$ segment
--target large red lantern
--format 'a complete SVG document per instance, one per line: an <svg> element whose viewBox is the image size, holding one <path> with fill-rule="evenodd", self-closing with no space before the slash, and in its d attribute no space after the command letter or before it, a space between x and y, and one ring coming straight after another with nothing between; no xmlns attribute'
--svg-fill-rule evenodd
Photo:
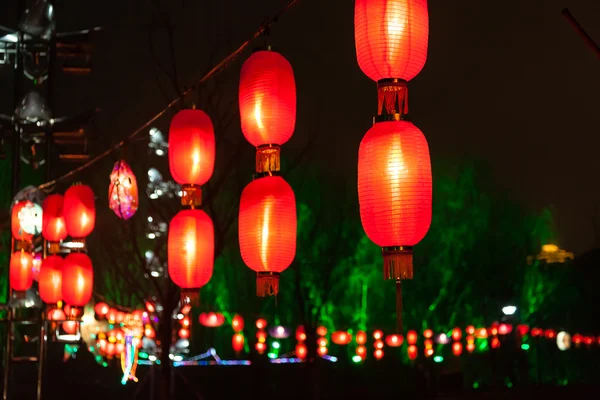
<svg viewBox="0 0 600 400"><path fill-rule="evenodd" d="M241 127L245 137L253 146L258 147L266 145L281 145L288 141L292 135L295 127L296 115L296 89L293 71L291 66L284 56L268 48L264 50L256 51L246 60L241 69L239 91L239 100Z"/></svg>
<svg viewBox="0 0 600 400"><path fill-rule="evenodd" d="M65 221L63 214L64 199L62 195L58 194L54 194L47 197L42 204L43 214L43 219L42 232L43 236L50 244L50 253L56 253L58 250L59 243L67 237L67 233Z"/></svg>
<svg viewBox="0 0 600 400"><path fill-rule="evenodd" d="M375 123L362 140L359 149L358 174L358 189L361 221L367 235L371 240L383 248L384 268L384 278L396 280L398 292L397 310L398 330L402 330L401 315L401 280L413 278L413 257L412 248L425 236L431 223L432 191L431 169L427 142L421 131L409 122L400 120L379 122Z"/></svg>
<svg viewBox="0 0 600 400"><path fill-rule="evenodd" d="M257 272L257 296L275 295L278 293L279 281L279 274L289 266L295 257L296 247L296 230L297 226L295 197L292 189L282 177L276 176L268 176L252 181L244 190L241 197L239 216L239 239L241 255L247 266Z"/></svg>
<svg viewBox="0 0 600 400"><path fill-rule="evenodd" d="M63 263L62 274L62 287L63 301L73 307L81 308L88 303L92 296L94 276L91 259L84 253L71 253L65 259Z"/></svg>
<svg viewBox="0 0 600 400"><path fill-rule="evenodd" d="M345 345L349 344L352 339L352 335L348 333L345 331L336 331L331 334L331 338L332 342L338 345Z"/></svg>
<svg viewBox="0 0 600 400"><path fill-rule="evenodd" d="M199 187L208 181L213 173L215 158L215 139L213 125L209 116L204 111L193 109L186 109L177 113L172 119L169 132L169 161L170 171L175 181L183 186L182 205L199 205L201 197Z"/></svg>
<svg viewBox="0 0 600 400"><path fill-rule="evenodd" d="M55 304L62 299L62 268L63 260L60 256L54 255L50 255L42 261L38 281L40 298L47 304Z"/></svg>
<svg viewBox="0 0 600 400"><path fill-rule="evenodd" d="M116 162L110 175L110 181L108 199L110 209L120 218L126 220L132 217L138 209L138 190L136 177L127 163L123 159Z"/></svg>
<svg viewBox="0 0 600 400"><path fill-rule="evenodd" d="M426 0L356 0L354 17L355 31L355 43L358 63L362 71L370 78L375 81L388 78L396 78L408 81L415 77L422 69L426 61L427 56L429 29L428 9Z"/></svg>
<svg viewBox="0 0 600 400"><path fill-rule="evenodd" d="M214 231L213 224L210 218L204 211L196 209L180 211L171 221L168 234L168 270L170 277L175 284L182 288L182 298L194 299L198 297L198 290L209 281L213 273L214 255Z"/></svg>
<svg viewBox="0 0 600 400"><path fill-rule="evenodd" d="M27 291L31 286L33 282L33 257L31 253L21 250L12 254L10 261L10 269L9 276L11 288L15 291L22 292Z"/></svg>
<svg viewBox="0 0 600 400"><path fill-rule="evenodd" d="M90 234L94 228L96 216L94 194L90 187L86 185L73 185L65 192L63 213L67 232L73 239L82 240Z"/></svg>
<svg viewBox="0 0 600 400"><path fill-rule="evenodd" d="M199 320L200 324L206 327L210 327L214 328L222 326L225 321L225 317L222 313L214 312L210 312L208 313L201 313L199 316Z"/></svg>

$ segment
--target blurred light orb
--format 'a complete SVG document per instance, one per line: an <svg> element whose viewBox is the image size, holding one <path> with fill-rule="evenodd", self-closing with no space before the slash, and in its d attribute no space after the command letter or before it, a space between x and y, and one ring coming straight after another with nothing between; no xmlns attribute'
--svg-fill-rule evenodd
<svg viewBox="0 0 600 400"><path fill-rule="evenodd" d="M562 331L557 334L556 339L558 349L562 351L568 350L571 346L571 335L564 331Z"/></svg>

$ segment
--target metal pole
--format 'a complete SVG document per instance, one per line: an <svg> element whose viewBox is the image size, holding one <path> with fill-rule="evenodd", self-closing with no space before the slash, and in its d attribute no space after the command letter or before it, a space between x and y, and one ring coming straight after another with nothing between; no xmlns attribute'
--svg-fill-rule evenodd
<svg viewBox="0 0 600 400"><path fill-rule="evenodd" d="M6 340L5 355L4 378L3 396L3 400L8 400L9 388L10 377L11 373L12 343L12 312L10 308L7 308L7 329L6 333L7 337Z"/></svg>
<svg viewBox="0 0 600 400"><path fill-rule="evenodd" d="M45 357L46 347L47 342L46 325L46 317L43 312L41 325L40 330L40 343L38 359L38 363L37 392L37 400L42 400L42 391L43 377Z"/></svg>

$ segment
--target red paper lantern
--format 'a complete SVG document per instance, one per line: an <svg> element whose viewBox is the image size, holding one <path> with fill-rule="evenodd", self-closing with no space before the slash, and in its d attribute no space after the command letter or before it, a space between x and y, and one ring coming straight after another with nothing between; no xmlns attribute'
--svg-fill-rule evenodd
<svg viewBox="0 0 600 400"><path fill-rule="evenodd" d="M11 229L12 235L15 240L22 241L30 241L33 239L33 235L26 232L21 225L21 220L19 217L19 213L28 208L32 208L34 205L31 201L27 200L19 201L14 204L12 208L11 217Z"/></svg>
<svg viewBox="0 0 600 400"><path fill-rule="evenodd" d="M416 332L412 330L410 331L408 331L406 336L407 340L407 342L409 345L413 345L417 343L418 336Z"/></svg>
<svg viewBox="0 0 600 400"><path fill-rule="evenodd" d="M33 280L33 257L31 253L21 250L12 254L10 261L10 269L9 276L11 288L16 291L27 291L32 286Z"/></svg>
<svg viewBox="0 0 600 400"><path fill-rule="evenodd" d="M305 341L307 336L306 337L305 329L303 325L301 325L297 327L295 335L296 339L298 342L302 342Z"/></svg>
<svg viewBox="0 0 600 400"><path fill-rule="evenodd" d="M418 350L416 345L409 345L407 351L408 357L410 360L414 360L417 358L418 354Z"/></svg>
<svg viewBox="0 0 600 400"><path fill-rule="evenodd" d="M455 356L460 356L462 353L462 343L458 342L454 342L452 346L452 351Z"/></svg>
<svg viewBox="0 0 600 400"><path fill-rule="evenodd" d="M488 337L488 333L486 328L480 328L476 330L475 336L478 338L483 339Z"/></svg>
<svg viewBox="0 0 600 400"><path fill-rule="evenodd" d="M267 346L266 343L262 342L258 342L255 344L255 348L259 354L263 354L266 350Z"/></svg>
<svg viewBox="0 0 600 400"><path fill-rule="evenodd" d="M358 331L356 335L356 343L359 345L363 345L366 343L367 337L366 332L362 331Z"/></svg>
<svg viewBox="0 0 600 400"><path fill-rule="evenodd" d="M73 335L77 333L79 328L79 323L75 321L67 321L62 323L62 328L65 332L66 334Z"/></svg>
<svg viewBox="0 0 600 400"><path fill-rule="evenodd" d="M377 340L381 339L383 336L383 332L380 330L375 330L373 333L373 338Z"/></svg>
<svg viewBox="0 0 600 400"><path fill-rule="evenodd" d="M327 333L327 328L323 326L319 326L318 328L317 326L316 332L318 336L325 336Z"/></svg>
<svg viewBox="0 0 600 400"><path fill-rule="evenodd" d="M361 220L366 233L371 240L383 248L384 260L384 274L387 279L412 279L412 246L416 245L426 234L430 226L432 209L432 181L428 145L421 131L410 122L402 121L376 122L362 140L359 149L358 176L358 185Z"/></svg>
<svg viewBox="0 0 600 400"><path fill-rule="evenodd" d="M279 274L289 266L295 257L296 249L296 231L297 227L295 195L292 189L286 181L280 176L267 176L253 181L245 188L241 196L239 216L239 239L241 255L246 265L257 272L257 295L262 297L268 295L274 295L278 294Z"/></svg>
<svg viewBox="0 0 600 400"><path fill-rule="evenodd" d="M298 343L296 346L295 350L296 354L296 357L302 360L306 359L307 355L307 348L305 344L303 343Z"/></svg>
<svg viewBox="0 0 600 400"><path fill-rule="evenodd" d="M453 329L452 333L452 337L454 341L456 341L460 340L462 336L462 332L460 328L457 327Z"/></svg>
<svg viewBox="0 0 600 400"><path fill-rule="evenodd" d="M375 348L379 349L383 349L384 345L384 342L381 340L375 340L374 345Z"/></svg>
<svg viewBox="0 0 600 400"><path fill-rule="evenodd" d="M262 330L260 330L256 333L256 337L259 342L266 342L267 336L267 332Z"/></svg>
<svg viewBox="0 0 600 400"><path fill-rule="evenodd" d="M64 302L74 307L83 307L88 303L92 295L94 275L91 260L85 253L71 253L64 260L62 272L62 292Z"/></svg>
<svg viewBox="0 0 600 400"><path fill-rule="evenodd" d="M491 347L495 349L500 347L501 342L500 341L498 337L493 337L491 341Z"/></svg>
<svg viewBox="0 0 600 400"><path fill-rule="evenodd" d="M280 53L270 50L255 51L245 62L241 68L239 91L239 100L241 127L245 137L255 147L268 144L281 145L288 141L294 131L296 116L296 89L293 71L289 62Z"/></svg>
<svg viewBox="0 0 600 400"><path fill-rule="evenodd" d="M375 81L387 78L397 78L408 81L415 77L421 70L426 62L428 45L429 24L427 0L356 0L354 17L355 31L355 43L358 63L362 71L370 78Z"/></svg>
<svg viewBox="0 0 600 400"><path fill-rule="evenodd" d="M556 331L555 331L552 329L547 329L544 333L545 337L549 339L554 339L556 336Z"/></svg>
<svg viewBox="0 0 600 400"><path fill-rule="evenodd" d="M225 319L222 313L208 312L210 313L201 313L199 317L199 321L201 325L208 327L218 327L224 324Z"/></svg>
<svg viewBox="0 0 600 400"><path fill-rule="evenodd" d="M543 329L539 328L532 328L531 331L531 335L532 337L536 337L542 335L543 333Z"/></svg>
<svg viewBox="0 0 600 400"><path fill-rule="evenodd" d="M183 289L181 294L193 297L198 296L198 289L206 284L212 276L214 260L214 230L212 220L204 211L196 209L180 211L171 221L168 234L168 272L173 282Z"/></svg>
<svg viewBox="0 0 600 400"><path fill-rule="evenodd" d="M262 329L266 328L267 324L267 322L264 318L261 318L257 319L255 324L257 328L258 329Z"/></svg>
<svg viewBox="0 0 600 400"><path fill-rule="evenodd" d="M108 305L107 304L103 302L99 302L98 304L97 302L94 308L95 313L99 316L104 316L108 313L110 309Z"/></svg>
<svg viewBox="0 0 600 400"><path fill-rule="evenodd" d="M520 336L524 336L529 332L529 328L528 326L524 324L521 324L517 326L517 331L518 331Z"/></svg>
<svg viewBox="0 0 600 400"><path fill-rule="evenodd" d="M63 212L64 199L62 195L58 194L54 194L49 196L44 200L42 205L43 213L42 233L44 238L48 241L52 243L62 242L67 236L67 232Z"/></svg>
<svg viewBox="0 0 600 400"><path fill-rule="evenodd" d="M42 261L38 280L39 286L39 294L41 299L47 304L55 304L62 299L62 269L63 259L60 257L55 255L51 255Z"/></svg>
<svg viewBox="0 0 600 400"><path fill-rule="evenodd" d="M508 324L503 323L498 326L498 334L502 335L506 335L512 332L513 327L509 324Z"/></svg>
<svg viewBox="0 0 600 400"><path fill-rule="evenodd" d="M381 360L383 358L384 354L383 350L378 348L374 352L374 356L377 360Z"/></svg>
<svg viewBox="0 0 600 400"><path fill-rule="evenodd" d="M423 336L428 339L433 337L433 331L431 329L427 329L423 332Z"/></svg>
<svg viewBox="0 0 600 400"><path fill-rule="evenodd" d="M358 355L362 359L366 358L367 352L367 350L365 346L363 345L358 345L356 349L356 355Z"/></svg>
<svg viewBox="0 0 600 400"><path fill-rule="evenodd" d="M328 352L328 348L324 346L321 346L317 348L317 352L319 356L324 357Z"/></svg>
<svg viewBox="0 0 600 400"><path fill-rule="evenodd" d="M233 350L237 353L243 350L245 340L243 335L240 333L235 333L232 338L232 346Z"/></svg>
<svg viewBox="0 0 600 400"><path fill-rule="evenodd" d="M123 159L116 162L110 175L110 182L108 195L109 207L121 219L127 220L133 216L137 210L138 206L138 190L137 181L135 175L129 166Z"/></svg>
<svg viewBox="0 0 600 400"><path fill-rule="evenodd" d="M475 344L472 342L468 342L466 346L468 352L471 353L475 350Z"/></svg>
<svg viewBox="0 0 600 400"><path fill-rule="evenodd" d="M390 334L392 335L387 335L385 339L386 344L390 347L397 347L401 346L404 340L403 336L398 334Z"/></svg>
<svg viewBox="0 0 600 400"><path fill-rule="evenodd" d="M182 329L179 329L178 334L181 339L187 339L190 337L190 333L189 329L184 328L180 328Z"/></svg>
<svg viewBox="0 0 600 400"><path fill-rule="evenodd" d="M65 192L63 213L67 232L73 239L82 239L88 236L94 230L96 214L95 209L94 194L90 187L85 185L73 185Z"/></svg>
<svg viewBox="0 0 600 400"><path fill-rule="evenodd" d="M326 347L328 344L328 340L324 337L319 337L317 340L317 345L320 347Z"/></svg>
<svg viewBox="0 0 600 400"><path fill-rule="evenodd" d="M241 332L244 328L244 320L242 316L236 313L232 319L232 325L234 332Z"/></svg>
<svg viewBox="0 0 600 400"><path fill-rule="evenodd" d="M352 338L352 335L344 331L337 331L332 333L331 338L332 342L338 345L345 345L349 344Z"/></svg>
<svg viewBox="0 0 600 400"><path fill-rule="evenodd" d="M66 318L66 316L63 310L61 309L52 309L48 314L48 316L47 316L49 320L58 321L65 320Z"/></svg>
<svg viewBox="0 0 600 400"><path fill-rule="evenodd" d="M201 186L209 180L214 170L215 154L215 138L213 125L209 116L202 110L186 109L177 113L172 119L169 132L169 150L168 155L171 175L176 182L182 185L188 185Z"/></svg>

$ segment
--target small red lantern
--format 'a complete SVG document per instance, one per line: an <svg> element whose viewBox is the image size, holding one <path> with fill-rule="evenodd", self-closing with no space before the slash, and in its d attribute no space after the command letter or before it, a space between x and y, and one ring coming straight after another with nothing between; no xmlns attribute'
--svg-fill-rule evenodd
<svg viewBox="0 0 600 400"><path fill-rule="evenodd" d="M187 316L181 320L181 325L186 328L189 327L191 322L189 317Z"/></svg>
<svg viewBox="0 0 600 400"><path fill-rule="evenodd" d="M27 200L19 201L14 204L12 208L11 215L11 230L13 238L18 241L30 241L33 239L33 235L26 232L23 228L21 224L21 219L18 215L28 208L32 208L34 206L33 202Z"/></svg>
<svg viewBox="0 0 600 400"><path fill-rule="evenodd" d="M115 323L117 318L117 314L118 312L116 309L112 308L111 307L106 315L107 319L109 322L110 323Z"/></svg>
<svg viewBox="0 0 600 400"><path fill-rule="evenodd" d="M531 336L533 337L537 337L543 334L543 329L539 328L532 328L531 331Z"/></svg>
<svg viewBox="0 0 600 400"><path fill-rule="evenodd" d="M548 339L554 339L556 336L556 331L555 331L552 329L547 329L544 333L545 337Z"/></svg>
<svg viewBox="0 0 600 400"><path fill-rule="evenodd" d="M421 70L426 62L428 46L429 24L427 0L356 0L354 17L355 33L355 43L358 63L362 71L370 78L375 81L387 78L396 78L408 81L415 77Z"/></svg>
<svg viewBox="0 0 600 400"><path fill-rule="evenodd" d="M242 316L236 313L232 319L232 325L234 332L241 332L244 328L244 320Z"/></svg>
<svg viewBox="0 0 600 400"><path fill-rule="evenodd" d="M106 303L102 302L96 303L94 310L97 315L103 317L101 316L106 316L109 312L110 308L109 307Z"/></svg>
<svg viewBox="0 0 600 400"><path fill-rule="evenodd" d="M47 304L55 304L62 299L62 269L63 259L60 257L55 255L51 255L42 261L38 281L40 298Z"/></svg>
<svg viewBox="0 0 600 400"><path fill-rule="evenodd" d="M169 132L169 163L171 175L176 182L182 185L198 187L206 183L212 175L214 169L215 155L215 140L213 124L209 116L201 110L186 109L177 113L172 120ZM184 187L184 192L188 189Z"/></svg>
<svg viewBox="0 0 600 400"><path fill-rule="evenodd" d="M65 320L66 318L66 316L63 310L55 308L56 309L52 309L48 314L48 319L54 321L58 321Z"/></svg>
<svg viewBox="0 0 600 400"><path fill-rule="evenodd" d="M487 338L488 337L488 333L486 328L479 328L476 332L475 336L478 338L483 339Z"/></svg>
<svg viewBox="0 0 600 400"><path fill-rule="evenodd" d="M199 317L199 321L202 326L214 328L219 327L224 323L225 319L222 313L208 312L210 313L201 313Z"/></svg>
<svg viewBox="0 0 600 400"><path fill-rule="evenodd" d="M495 349L500 347L501 342L500 341L498 337L493 337L491 341L491 347Z"/></svg>
<svg viewBox="0 0 600 400"><path fill-rule="evenodd" d="M365 359L367 354L367 350L365 346L363 345L358 345L356 349L356 355L360 356L363 359Z"/></svg>
<svg viewBox="0 0 600 400"><path fill-rule="evenodd" d="M138 190L136 177L130 167L123 159L116 162L111 173L108 197L109 207L121 219L127 220L133 216L137 210L138 206Z"/></svg>
<svg viewBox="0 0 600 400"><path fill-rule="evenodd" d="M432 338L433 334L433 331L431 329L427 329L423 332L423 336L428 339Z"/></svg>
<svg viewBox="0 0 600 400"><path fill-rule="evenodd" d="M513 327L509 324L508 324L503 323L499 325L498 330L498 334L501 335L506 335L512 332Z"/></svg>
<svg viewBox="0 0 600 400"><path fill-rule="evenodd" d="M468 335L473 335L475 332L475 327L472 325L468 325L470 326L467 326L466 330L465 330Z"/></svg>
<svg viewBox="0 0 600 400"><path fill-rule="evenodd" d="M186 297L193 299L198 298L198 290L209 281L213 273L214 255L214 227L211 219L204 211L196 209L179 211L171 221L168 234L168 269L170 277L175 284L182 288L182 298Z"/></svg>
<svg viewBox="0 0 600 400"><path fill-rule="evenodd" d="M524 336L529 332L529 328L528 326L524 324L521 324L517 326L517 331L518 331L520 336Z"/></svg>
<svg viewBox="0 0 600 400"><path fill-rule="evenodd" d="M594 342L594 338L589 336L588 336L584 338L584 342L587 346L591 346Z"/></svg>
<svg viewBox="0 0 600 400"><path fill-rule="evenodd" d="M296 212L296 205L294 193L289 184L281 176L268 176L252 181L244 190L241 196L239 216L239 239L241 255L246 265L257 273L257 296L277 295L279 286L279 274L289 266L295 257L296 249L296 231L297 227Z"/></svg>
<svg viewBox="0 0 600 400"><path fill-rule="evenodd" d="M572 342L577 346L579 346L583 341L583 337L581 334L575 333L572 338Z"/></svg>
<svg viewBox="0 0 600 400"><path fill-rule="evenodd" d="M63 215L63 211L64 199L62 195L58 194L54 194L47 197L42 204L43 214L42 235L50 244L50 253L57 253L59 243L67 237L67 234L65 222Z"/></svg>
<svg viewBox="0 0 600 400"><path fill-rule="evenodd" d="M12 254L10 261L10 271L9 276L11 288L16 291L27 291L32 286L33 280L33 256L29 253L21 250Z"/></svg>
<svg viewBox="0 0 600 400"><path fill-rule="evenodd" d="M433 346L433 341L430 339L425 339L424 342L424 347L427 348L432 348Z"/></svg>
<svg viewBox="0 0 600 400"><path fill-rule="evenodd" d="M240 75L239 100L241 127L245 137L250 143L256 147L263 145L281 145L288 141L294 130L296 118L296 90L294 76L291 65L280 53L273 51L269 49L254 52L243 64Z"/></svg>
<svg viewBox="0 0 600 400"><path fill-rule="evenodd" d="M190 336L190 332L189 330L185 328L181 328L180 330L179 328L178 334L181 339L188 339Z"/></svg>
<svg viewBox="0 0 600 400"><path fill-rule="evenodd" d="M265 319L261 318L256 320L256 324L255 324L258 329L265 329L267 325L267 321Z"/></svg>
<svg viewBox="0 0 600 400"><path fill-rule="evenodd" d="M317 326L316 332L318 336L325 336L327 333L327 328L323 326L319 326L318 328Z"/></svg>
<svg viewBox="0 0 600 400"><path fill-rule="evenodd" d="M237 353L241 352L243 349L245 340L243 335L240 333L235 333L232 338L232 346L233 350Z"/></svg>
<svg viewBox="0 0 600 400"><path fill-rule="evenodd" d="M256 332L256 337L259 342L266 342L267 336L267 332L262 330L260 330Z"/></svg>
<svg viewBox="0 0 600 400"><path fill-rule="evenodd" d="M404 340L403 336L398 334L390 334L392 335L387 335L385 339L386 344L390 347L397 347L401 346Z"/></svg>
<svg viewBox="0 0 600 400"><path fill-rule="evenodd" d="M328 345L328 341L325 337L321 337L317 339L317 345L320 347L326 347Z"/></svg>
<svg viewBox="0 0 600 400"><path fill-rule="evenodd" d="M307 353L307 348L305 344L303 343L298 343L296 346L295 350L296 354L296 357L302 360L306 359Z"/></svg>
<svg viewBox="0 0 600 400"><path fill-rule="evenodd" d="M299 342L303 342L306 340L306 336L305 329L303 325L301 325L297 327L295 336L297 341Z"/></svg>
<svg viewBox="0 0 600 400"><path fill-rule="evenodd" d="M418 336L416 332L412 330L410 331L408 331L406 336L407 340L407 343L410 345L415 345L417 342Z"/></svg>
<svg viewBox="0 0 600 400"><path fill-rule="evenodd" d="M96 216L94 196L92 189L88 186L84 185L73 185L65 192L64 199L64 205L63 212L65 223L67 233L74 239L81 240L88 236L94 229Z"/></svg>
<svg viewBox="0 0 600 400"><path fill-rule="evenodd" d="M384 354L383 350L378 348L374 352L374 356L377 360L381 360L383 358Z"/></svg>
<svg viewBox="0 0 600 400"><path fill-rule="evenodd" d="M267 346L266 343L262 342L258 342L255 344L255 348L259 354L263 354L266 350Z"/></svg>
<svg viewBox="0 0 600 400"><path fill-rule="evenodd" d="M472 342L468 342L466 346L468 352L471 353L475 350L475 344Z"/></svg>
<svg viewBox="0 0 600 400"><path fill-rule="evenodd" d="M155 330L149 325L147 325L144 331L144 336L145 336L149 339L153 339L155 336Z"/></svg>
<svg viewBox="0 0 600 400"><path fill-rule="evenodd" d="M79 328L79 323L76 321L67 321L62 323L62 329L68 334L73 335L77 333Z"/></svg>
<svg viewBox="0 0 600 400"><path fill-rule="evenodd" d="M452 337L454 341L457 341L461 339L462 337L462 332L460 328L457 327L453 329L452 333Z"/></svg>
<svg viewBox="0 0 600 400"><path fill-rule="evenodd" d="M321 346L317 348L317 352L319 356L324 357L328 352L328 348L324 346Z"/></svg>
<svg viewBox="0 0 600 400"><path fill-rule="evenodd" d="M427 348L425 348L424 351L425 356L428 357L432 356L434 353L434 352L433 348L429 347Z"/></svg>
<svg viewBox="0 0 600 400"><path fill-rule="evenodd" d="M416 345L409 345L407 351L408 357L410 360L414 360L417 358L418 354L418 350Z"/></svg>
<svg viewBox="0 0 600 400"><path fill-rule="evenodd" d="M381 340L375 340L374 345L375 348L378 349L383 349L384 346L384 342Z"/></svg>
<svg viewBox="0 0 600 400"><path fill-rule="evenodd" d="M452 351L455 356L460 356L462 353L462 343L458 342L454 342L452 346Z"/></svg>
<svg viewBox="0 0 600 400"><path fill-rule="evenodd" d="M356 335L356 343L359 345L363 345L365 344L367 340L367 336L366 332L362 331L358 331Z"/></svg>
<svg viewBox="0 0 600 400"><path fill-rule="evenodd" d="M337 331L332 333L331 338L332 342L338 345L345 345L349 344L352 339L352 335L344 331Z"/></svg>
<svg viewBox="0 0 600 400"><path fill-rule="evenodd" d="M62 285L63 301L73 307L83 307L88 303L92 295L94 275L91 260L85 253L71 253L65 259L63 263Z"/></svg>
<svg viewBox="0 0 600 400"><path fill-rule="evenodd" d="M377 340L383 338L383 332L380 330L375 330L373 333L373 338Z"/></svg>

